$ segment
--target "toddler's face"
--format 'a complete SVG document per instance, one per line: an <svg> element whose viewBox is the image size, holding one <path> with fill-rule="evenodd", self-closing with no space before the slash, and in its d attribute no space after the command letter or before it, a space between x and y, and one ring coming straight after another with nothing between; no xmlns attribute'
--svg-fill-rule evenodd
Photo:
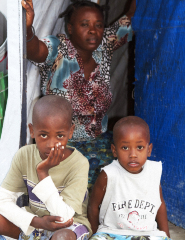
<svg viewBox="0 0 185 240"><path fill-rule="evenodd" d="M42 119L38 119L37 123L33 126L32 124L29 124L30 132L32 138L35 138L36 144L40 154L42 160L47 159L52 148L54 148L56 143L61 143L61 146L64 146L64 154L65 152L65 148L69 139L71 139L73 134L74 126L70 126L69 123L65 117L59 116L54 116L56 117L50 116L46 116L48 117L43 117Z"/></svg>
<svg viewBox="0 0 185 240"><path fill-rule="evenodd" d="M142 171L142 168L145 163L147 159L151 154L152 148L152 144L149 144L147 134L145 130L142 126L134 126L130 127L126 126L123 126L120 130L116 139L115 145L111 146L114 157L117 157L120 164L124 169L131 173L136 174Z"/></svg>

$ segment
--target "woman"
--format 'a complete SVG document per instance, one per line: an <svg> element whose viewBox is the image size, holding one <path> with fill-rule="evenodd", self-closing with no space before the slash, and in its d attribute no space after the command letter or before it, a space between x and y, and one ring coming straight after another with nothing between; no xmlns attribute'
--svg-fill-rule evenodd
<svg viewBox="0 0 185 240"><path fill-rule="evenodd" d="M39 67L41 78L41 87L43 95L50 94L55 94L60 95L69 100L73 108L73 122L75 125L75 130L70 145L74 146L88 158L90 163L89 182L89 187L95 182L100 166L110 163L112 156L110 146L112 138L112 134L107 132L107 123L108 119L106 113L112 101L112 95L110 87L110 68L113 51L132 39L132 31L129 18L134 14L135 8L135 1L133 0L128 14L117 21L110 27L105 29L103 11L99 5L88 1L76 1L70 5L60 17L65 16L66 24L69 37L63 34L58 34L57 37L53 36L48 36L40 40L35 36L32 25L34 16L32 0L26 2L22 1L22 5L26 9L27 23L27 57Z"/></svg>

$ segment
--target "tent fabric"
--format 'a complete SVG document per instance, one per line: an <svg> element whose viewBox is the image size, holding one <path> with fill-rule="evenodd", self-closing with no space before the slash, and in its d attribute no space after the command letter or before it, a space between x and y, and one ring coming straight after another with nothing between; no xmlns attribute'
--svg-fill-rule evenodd
<svg viewBox="0 0 185 240"><path fill-rule="evenodd" d="M151 132L151 141L154 146L151 159L157 161L162 161L163 165L163 172L161 181L163 193L167 208L168 218L172 223L185 228L185 206L184 202L185 196L185 166L184 155L185 143L184 139L185 133L185 83L184 76L185 48L184 44L185 40L184 28L185 20L184 16L185 12L185 1L161 0L155 0L151 1L147 0L138 1L137 4L136 12L132 22L136 37L135 64L135 114L145 120L149 125Z"/></svg>
<svg viewBox="0 0 185 240"><path fill-rule="evenodd" d="M17 149L19 145L20 130L21 114L21 103L22 97L20 93L22 86L22 60L20 56L22 56L22 50L19 48L22 44L22 38L20 29L22 25L21 21L20 21L22 13L20 10L20 0L15 4L13 0L9 0L7 7L8 8L7 16L7 20L11 15L12 20L8 27L9 27L7 35L8 39L8 48L10 52L9 57L9 61L8 63L12 70L7 74L9 74L8 81L9 81L8 92L9 95L7 104L2 133L0 143L0 181L3 179L9 167L12 156ZM12 4L15 7L8 7ZM16 43L17 47L13 48Z"/></svg>

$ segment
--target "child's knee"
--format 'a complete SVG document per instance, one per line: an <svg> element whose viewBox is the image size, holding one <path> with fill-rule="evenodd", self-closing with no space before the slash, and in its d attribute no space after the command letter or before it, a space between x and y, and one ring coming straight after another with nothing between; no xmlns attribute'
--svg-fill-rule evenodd
<svg viewBox="0 0 185 240"><path fill-rule="evenodd" d="M58 239L63 240L76 240L76 234L72 231L68 229L61 229L57 231L53 234L53 235L51 239L54 240L60 240Z"/></svg>

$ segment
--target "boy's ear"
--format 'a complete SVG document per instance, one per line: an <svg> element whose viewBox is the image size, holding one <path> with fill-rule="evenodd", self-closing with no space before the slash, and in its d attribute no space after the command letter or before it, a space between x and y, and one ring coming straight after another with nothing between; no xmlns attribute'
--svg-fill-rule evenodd
<svg viewBox="0 0 185 240"><path fill-rule="evenodd" d="M117 158L117 154L116 149L114 144L111 144L111 149L114 157Z"/></svg>
<svg viewBox="0 0 185 240"><path fill-rule="evenodd" d="M71 139L75 128L75 124L73 124L70 129L69 138L70 139Z"/></svg>
<svg viewBox="0 0 185 240"><path fill-rule="evenodd" d="M67 29L70 36L72 33L72 24L68 23L67 25Z"/></svg>
<svg viewBox="0 0 185 240"><path fill-rule="evenodd" d="M149 144L148 151L148 157L150 157L152 152L153 144L151 144L153 143Z"/></svg>
<svg viewBox="0 0 185 240"><path fill-rule="evenodd" d="M30 122L28 125L30 133L31 138L34 138L34 133L33 126Z"/></svg>

